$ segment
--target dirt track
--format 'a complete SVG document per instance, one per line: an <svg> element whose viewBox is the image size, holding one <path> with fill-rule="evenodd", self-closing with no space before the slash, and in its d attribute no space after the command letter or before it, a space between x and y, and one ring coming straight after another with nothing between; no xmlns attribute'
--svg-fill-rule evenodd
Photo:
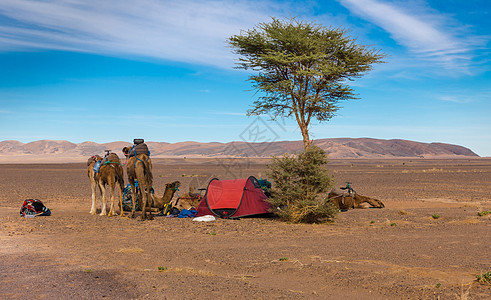
<svg viewBox="0 0 491 300"><path fill-rule="evenodd" d="M122 299L216 299L242 298L265 299L275 298L310 299L467 299L490 299L491 285L477 284L475 275L491 271L491 215L477 216L479 211L491 211L491 159L470 160L385 160L331 161L329 168L334 174L338 185L350 180L358 193L383 200L387 208L356 210L340 213L333 225L298 225L282 223L272 219L219 220L202 224L188 219L157 218L153 221L89 215L90 203L90 189L84 164L0 165L0 267L1 271L0 298L90 299L97 298ZM182 180L182 193L190 186L205 187L209 179L216 176L222 179L264 175L266 168L262 163L247 161L179 161L163 160L154 162L155 190L160 195L166 182ZM20 218L18 214L22 199L39 198L52 210L52 217Z"/></svg>

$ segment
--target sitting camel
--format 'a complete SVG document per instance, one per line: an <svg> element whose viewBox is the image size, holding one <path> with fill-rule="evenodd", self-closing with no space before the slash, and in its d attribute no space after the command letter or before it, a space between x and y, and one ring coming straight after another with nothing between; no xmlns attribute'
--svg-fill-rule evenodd
<svg viewBox="0 0 491 300"><path fill-rule="evenodd" d="M122 197L124 186L124 181L123 176L124 172L119 158L117 154L113 153L108 153L103 162L101 166L97 175L97 181L101 191L102 191L102 206L100 215L105 217L106 213L106 202L107 204L106 190L105 186L108 185L110 188L111 200L111 204L109 212L107 216L114 216L114 201L115 187L117 182L120 190L119 194L120 202L120 207L122 207ZM119 215L125 216L122 208Z"/></svg>
<svg viewBox="0 0 491 300"><path fill-rule="evenodd" d="M177 191L181 183L179 181L175 181L171 183L168 183L165 185L166 187L163 195L162 198L155 197L154 202L152 206L156 208L160 211L162 210L164 205L171 202L172 199L174 195Z"/></svg>
<svg viewBox="0 0 491 300"><path fill-rule="evenodd" d="M368 203L371 207L378 208L385 208L384 204L380 200L360 195L354 192L346 193L341 192L333 190L329 193L328 197L329 201L335 205L339 209L343 209L366 208L360 204L364 203Z"/></svg>
<svg viewBox="0 0 491 300"><path fill-rule="evenodd" d="M202 198L200 194L201 193L196 193L195 188L191 187L190 187L188 193L180 197L176 200L175 206L180 209L184 209L188 210L192 208L196 208L201 200Z"/></svg>
<svg viewBox="0 0 491 300"><path fill-rule="evenodd" d="M144 221L147 217L146 213L149 212L148 220L152 220L153 218L151 208L152 199L151 188L153 184L152 165L149 153L143 153L137 154L133 152L135 148L129 147L124 147L122 151L127 158L127 172L132 191L132 208L131 217L134 218L135 216L136 192L140 193L139 194L142 201L142 212L141 219ZM138 192L135 185L135 180L137 180L139 185Z"/></svg>
<svg viewBox="0 0 491 300"><path fill-rule="evenodd" d="M98 155L93 155L88 159L87 164L87 174L91 183L92 199L92 204L90 212L90 214L95 215L96 213L96 187L98 187L96 176L98 174L94 172L94 166L97 162L102 160L103 158ZM102 195L102 192L99 187L100 194L101 193Z"/></svg>
<svg viewBox="0 0 491 300"><path fill-rule="evenodd" d="M168 183L164 186L166 186L163 196L160 198L154 195L153 197L153 201L150 205L152 212L161 212L163 209L165 204L170 203L174 195L177 191L181 183L179 181L175 181L171 183Z"/></svg>

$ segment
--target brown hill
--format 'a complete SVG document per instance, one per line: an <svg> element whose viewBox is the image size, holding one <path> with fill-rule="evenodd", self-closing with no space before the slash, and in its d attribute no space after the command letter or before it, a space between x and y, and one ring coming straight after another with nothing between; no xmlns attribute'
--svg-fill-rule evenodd
<svg viewBox="0 0 491 300"><path fill-rule="evenodd" d="M314 142L326 151L331 159L366 158L445 158L480 157L469 149L461 146L441 143L424 143L400 139L386 140L367 138L335 138L333 139L319 139ZM269 143L253 143L241 142L219 143L215 142L209 143L187 142L174 143L158 142L147 142L152 156L156 158L175 157L213 157L217 158L224 157L268 157L285 153L301 152L304 144L300 141L280 141ZM96 154L102 155L106 149L113 151L120 155L122 147L131 145L131 143L120 141L100 144L89 141L77 144L65 141L42 140L24 144L18 141L7 140L0 142L0 161L4 162L24 160L29 161L51 161L58 159L82 161L91 155Z"/></svg>

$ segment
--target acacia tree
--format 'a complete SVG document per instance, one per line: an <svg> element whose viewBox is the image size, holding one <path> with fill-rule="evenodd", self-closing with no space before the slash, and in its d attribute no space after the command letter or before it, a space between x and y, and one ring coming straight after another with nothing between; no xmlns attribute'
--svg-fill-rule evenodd
<svg viewBox="0 0 491 300"><path fill-rule="evenodd" d="M257 71L258 73L249 77L254 89L262 94L253 104L253 108L248 111L248 115L271 114L272 118L294 116L302 134L305 150L310 145L309 128L313 119L321 122L330 120L339 108L339 102L344 100L357 99L357 95L348 84L353 79L361 76L372 68L373 63L381 63L385 55L369 47L355 43L355 39L348 36L346 29L325 27L314 23L301 22L294 18L282 21L273 17L271 23L261 23L251 30L244 31L229 38L229 43L235 53L240 55L236 68Z"/></svg>

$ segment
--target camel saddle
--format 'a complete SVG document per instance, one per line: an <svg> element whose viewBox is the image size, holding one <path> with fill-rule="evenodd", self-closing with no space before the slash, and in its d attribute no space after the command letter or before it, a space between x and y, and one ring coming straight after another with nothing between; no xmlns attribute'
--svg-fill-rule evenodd
<svg viewBox="0 0 491 300"><path fill-rule="evenodd" d="M141 143L133 146L129 153L129 157L130 157L141 154L146 154L149 156L150 156L150 152L147 145L145 143Z"/></svg>
<svg viewBox="0 0 491 300"><path fill-rule="evenodd" d="M109 153L104 159L104 162L119 162L119 156L118 158L117 154L113 153Z"/></svg>

